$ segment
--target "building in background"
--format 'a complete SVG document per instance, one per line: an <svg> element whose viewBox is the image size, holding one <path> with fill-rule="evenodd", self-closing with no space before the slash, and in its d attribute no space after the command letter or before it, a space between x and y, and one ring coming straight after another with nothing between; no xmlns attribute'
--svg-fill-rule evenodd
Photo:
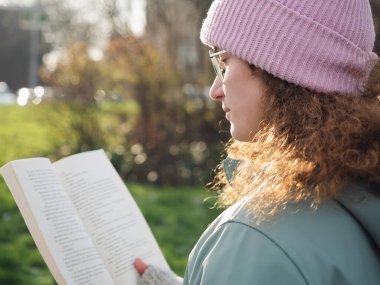
<svg viewBox="0 0 380 285"><path fill-rule="evenodd" d="M6 82L11 89L15 90L22 87L33 87L41 83L38 74L38 70L42 62L43 55L49 48L44 39L41 27L39 24L40 19L35 19L36 12L35 7L0 6L0 81Z"/></svg>

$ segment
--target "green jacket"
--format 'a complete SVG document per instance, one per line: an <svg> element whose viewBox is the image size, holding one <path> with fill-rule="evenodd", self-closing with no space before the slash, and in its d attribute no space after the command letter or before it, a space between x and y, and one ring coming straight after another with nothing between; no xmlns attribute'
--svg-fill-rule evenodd
<svg viewBox="0 0 380 285"><path fill-rule="evenodd" d="M277 215L275 219L257 225L254 218L248 215L244 207L244 199L228 209L217 218L204 233L190 254L189 260L184 279L184 285L243 285L247 284L326 285L380 285L380 197L373 194L373 190L361 184L349 185L339 200L326 201L315 210L304 204L293 205ZM227 176L231 176L231 167L227 168ZM376 190L380 192L380 184ZM232 161L232 166L237 165Z"/></svg>

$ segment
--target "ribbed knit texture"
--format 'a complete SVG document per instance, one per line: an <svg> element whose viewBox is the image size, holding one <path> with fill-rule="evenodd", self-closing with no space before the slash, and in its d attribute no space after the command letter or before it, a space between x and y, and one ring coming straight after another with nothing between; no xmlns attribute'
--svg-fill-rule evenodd
<svg viewBox="0 0 380 285"><path fill-rule="evenodd" d="M339 93L347 95L362 95L369 75L378 58L376 54L372 52L374 46L375 36L373 20L369 0L215 0L211 6L201 29L201 39L203 43L223 49L240 58L286 81L323 93Z"/></svg>
<svg viewBox="0 0 380 285"><path fill-rule="evenodd" d="M183 279L170 270L166 270L161 268L150 265L139 280L138 281L138 285L182 285L183 283Z"/></svg>

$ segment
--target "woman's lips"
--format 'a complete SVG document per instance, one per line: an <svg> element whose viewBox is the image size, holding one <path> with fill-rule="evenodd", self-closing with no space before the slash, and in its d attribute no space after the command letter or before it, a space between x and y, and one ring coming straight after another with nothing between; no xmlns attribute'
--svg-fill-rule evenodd
<svg viewBox="0 0 380 285"><path fill-rule="evenodd" d="M225 112L225 116L228 121L229 119L229 115L230 109L224 106L222 107L224 112Z"/></svg>
<svg viewBox="0 0 380 285"><path fill-rule="evenodd" d="M228 107L224 106L222 106L223 111L226 113L228 113L230 110Z"/></svg>

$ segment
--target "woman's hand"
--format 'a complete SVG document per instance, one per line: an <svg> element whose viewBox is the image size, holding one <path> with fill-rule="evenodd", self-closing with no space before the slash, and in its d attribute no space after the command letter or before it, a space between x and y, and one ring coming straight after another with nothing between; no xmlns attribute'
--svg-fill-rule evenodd
<svg viewBox="0 0 380 285"><path fill-rule="evenodd" d="M150 265L148 265L139 258L137 258L136 260L135 258L134 265L135 267L140 276L142 276L146 270L149 266Z"/></svg>
<svg viewBox="0 0 380 285"><path fill-rule="evenodd" d="M183 279L177 276L169 269L162 269L158 267L151 265L151 266L147 264L139 258L136 258L133 264L140 276L138 281L138 285L183 285Z"/></svg>

